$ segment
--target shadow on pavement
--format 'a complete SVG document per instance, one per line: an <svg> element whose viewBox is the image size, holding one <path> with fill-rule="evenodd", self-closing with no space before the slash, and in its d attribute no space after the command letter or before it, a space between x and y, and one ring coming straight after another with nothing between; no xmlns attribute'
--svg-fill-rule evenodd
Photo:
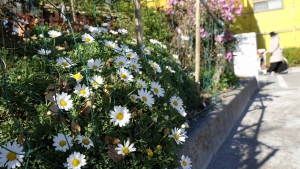
<svg viewBox="0 0 300 169"><path fill-rule="evenodd" d="M237 121L228 137L222 146L219 150L214 156L208 168L209 169L257 169L261 167L267 161L273 156L274 156L279 149L273 147L266 144L262 142L258 141L258 135L261 131L261 127L264 122L263 119L265 112L266 107L264 104L265 101L272 101L272 98L280 97L269 94L255 93L249 102L245 110L241 116ZM255 112L256 121L246 121L247 125L243 124L243 120L247 113L252 113ZM267 130L275 130L275 128L271 128ZM269 131L264 130L265 133ZM261 150L264 149L264 151Z"/></svg>

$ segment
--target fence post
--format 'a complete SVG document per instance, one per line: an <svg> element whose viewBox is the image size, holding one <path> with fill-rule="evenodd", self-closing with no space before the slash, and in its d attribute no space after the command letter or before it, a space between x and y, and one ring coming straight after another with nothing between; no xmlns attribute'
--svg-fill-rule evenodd
<svg viewBox="0 0 300 169"><path fill-rule="evenodd" d="M200 0L197 0L196 3L196 31L196 44L195 59L195 82L197 83L197 87L199 93L200 91L200 60L200 49L201 45L200 34L200 4Z"/></svg>
<svg viewBox="0 0 300 169"><path fill-rule="evenodd" d="M143 45L143 32L142 21L141 4L141 0L133 0L134 7L135 11L135 28L137 43L138 50L140 50L139 53L140 51L140 56L143 57L143 53L142 49Z"/></svg>

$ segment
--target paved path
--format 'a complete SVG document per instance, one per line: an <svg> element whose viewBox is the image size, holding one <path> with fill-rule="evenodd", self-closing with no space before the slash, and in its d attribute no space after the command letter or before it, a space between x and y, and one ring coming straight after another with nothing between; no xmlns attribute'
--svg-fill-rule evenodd
<svg viewBox="0 0 300 169"><path fill-rule="evenodd" d="M288 74L269 76L261 76L260 79L264 84L261 90L253 97L249 103L249 105L234 126L232 131L223 145L215 155L212 160L208 168L209 169L300 169L300 68L292 68L292 72Z"/></svg>

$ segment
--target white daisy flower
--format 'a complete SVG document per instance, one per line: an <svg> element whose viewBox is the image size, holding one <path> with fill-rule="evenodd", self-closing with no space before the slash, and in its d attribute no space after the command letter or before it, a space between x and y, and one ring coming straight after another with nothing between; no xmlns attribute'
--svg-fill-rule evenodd
<svg viewBox="0 0 300 169"><path fill-rule="evenodd" d="M131 69L138 73L140 71L138 70L142 68L140 64L139 64L137 60L130 60L129 65L130 65L130 69Z"/></svg>
<svg viewBox="0 0 300 169"><path fill-rule="evenodd" d="M156 63L155 62L153 68L156 73L161 73L161 67Z"/></svg>
<svg viewBox="0 0 300 169"><path fill-rule="evenodd" d="M118 29L118 31L119 33L124 35L129 33L128 32L126 29L119 28L121 29Z"/></svg>
<svg viewBox="0 0 300 169"><path fill-rule="evenodd" d="M66 57L61 57L56 60L59 65L60 65L64 68L69 68L74 65L73 61L70 59Z"/></svg>
<svg viewBox="0 0 300 169"><path fill-rule="evenodd" d="M74 152L74 153L70 155L67 159L67 168L70 169L79 169L83 166L87 164L86 163L85 155L82 154L77 152Z"/></svg>
<svg viewBox="0 0 300 169"><path fill-rule="evenodd" d="M95 76L91 77L91 79L89 80L92 85L95 89L98 89L98 87L103 85L104 83L104 81L102 77L97 75L93 75Z"/></svg>
<svg viewBox="0 0 300 169"><path fill-rule="evenodd" d="M136 103L138 98L138 96L134 94L130 95L131 102L132 101Z"/></svg>
<svg viewBox="0 0 300 169"><path fill-rule="evenodd" d="M157 44L160 43L160 42L154 39L152 39L148 40L153 44Z"/></svg>
<svg viewBox="0 0 300 169"><path fill-rule="evenodd" d="M115 60L114 62L116 63L117 67L123 68L121 67L125 68L128 67L128 61L126 57L122 56L118 56Z"/></svg>
<svg viewBox="0 0 300 169"><path fill-rule="evenodd" d="M177 144L183 144L184 141L185 143L185 138L187 138L187 136L182 134L181 133L181 129L179 129L175 127L174 129L171 129L172 133L173 134L168 136L171 138L175 138L173 139L175 140Z"/></svg>
<svg viewBox="0 0 300 169"><path fill-rule="evenodd" d="M118 32L113 30L110 30L109 32L114 35L118 34Z"/></svg>
<svg viewBox="0 0 300 169"><path fill-rule="evenodd" d="M110 49L117 51L120 51L121 50L115 42L104 40L105 44L105 46L109 48Z"/></svg>
<svg viewBox="0 0 300 169"><path fill-rule="evenodd" d="M140 79L137 79L137 83L136 84L138 88L147 88L146 82Z"/></svg>
<svg viewBox="0 0 300 169"><path fill-rule="evenodd" d="M122 49L123 53L126 53L124 54L131 52L132 52L134 51L127 46L128 45L121 44L120 47Z"/></svg>
<svg viewBox="0 0 300 169"><path fill-rule="evenodd" d="M165 92L164 90L158 82L151 82L151 89L154 93L154 94L158 96L156 97L163 97Z"/></svg>
<svg viewBox="0 0 300 169"><path fill-rule="evenodd" d="M127 140L126 144L124 140L124 145L123 145L119 143L118 145L119 146L114 149L118 151L117 153L119 154L126 155L127 155L131 152L137 151L136 150L136 148L134 148L134 143L130 144L130 142L131 141Z"/></svg>
<svg viewBox="0 0 300 169"><path fill-rule="evenodd" d="M123 52L125 53L125 57L126 56L130 59L138 60L139 59L137 53L135 52Z"/></svg>
<svg viewBox="0 0 300 169"><path fill-rule="evenodd" d="M131 114L127 112L129 112L129 111L126 107L118 106L114 106L114 110L111 110L110 113L110 117L114 123L115 126L120 125L118 126L122 127L129 123L130 122Z"/></svg>
<svg viewBox="0 0 300 169"><path fill-rule="evenodd" d="M170 66L166 66L166 69L172 73L176 73L175 72Z"/></svg>
<svg viewBox="0 0 300 169"><path fill-rule="evenodd" d="M91 33L93 37L97 37L101 35L101 31L96 29L97 30L95 30Z"/></svg>
<svg viewBox="0 0 300 169"><path fill-rule="evenodd" d="M44 35L42 34L39 35L40 38L44 38Z"/></svg>
<svg viewBox="0 0 300 169"><path fill-rule="evenodd" d="M185 123L181 125L181 128L184 129L189 128L189 124L187 122L183 122Z"/></svg>
<svg viewBox="0 0 300 169"><path fill-rule="evenodd" d="M101 26L106 27L110 26L110 23L102 23Z"/></svg>
<svg viewBox="0 0 300 169"><path fill-rule="evenodd" d="M93 148L94 146L94 145L92 141L89 137L85 137L85 136L78 135L78 144L80 144L84 147L88 149L92 146Z"/></svg>
<svg viewBox="0 0 300 169"><path fill-rule="evenodd" d="M183 103L182 99L176 96L172 96L170 99L170 103L172 107L178 110L180 110L182 108L183 104Z"/></svg>
<svg viewBox="0 0 300 169"><path fill-rule="evenodd" d="M108 29L106 28L101 27L97 29L99 30L98 31L102 33L107 33L108 31Z"/></svg>
<svg viewBox="0 0 300 169"><path fill-rule="evenodd" d="M186 158L183 154L180 161L180 163L183 169L191 169L192 167L191 160L187 155Z"/></svg>
<svg viewBox="0 0 300 169"><path fill-rule="evenodd" d="M79 72L75 74L71 74L71 78L72 76L76 81L77 83L82 82L80 81L84 78L83 77L80 72Z"/></svg>
<svg viewBox="0 0 300 169"><path fill-rule="evenodd" d="M157 120L157 117L153 117L152 119L154 123L155 122L156 124Z"/></svg>
<svg viewBox="0 0 300 169"><path fill-rule="evenodd" d="M141 89L139 90L138 91L138 95L141 101L142 101L150 107L152 107L152 106L154 103L153 94L152 96L151 92L146 90Z"/></svg>
<svg viewBox="0 0 300 169"><path fill-rule="evenodd" d="M186 41L190 40L189 39L189 38L190 37L181 35L181 40Z"/></svg>
<svg viewBox="0 0 300 169"><path fill-rule="evenodd" d="M61 32L56 31L54 30L50 30L48 33L51 38L55 38L61 36L62 35Z"/></svg>
<svg viewBox="0 0 300 169"><path fill-rule="evenodd" d="M86 33L82 35L82 41L88 43L92 43L94 40L94 38L90 35Z"/></svg>
<svg viewBox="0 0 300 169"><path fill-rule="evenodd" d="M150 49L146 47L143 49L143 53L146 55L151 55Z"/></svg>
<svg viewBox="0 0 300 169"><path fill-rule="evenodd" d="M59 109L63 109L67 111L73 107L73 104L71 99L70 101L71 95L69 95L66 93L62 92L61 94L57 93L55 94L57 95L53 96L53 98L56 104L59 108Z"/></svg>
<svg viewBox="0 0 300 169"><path fill-rule="evenodd" d="M99 72L102 67L102 63L101 60L97 59L93 60L95 59L90 59L89 61L88 59L87 65L89 68L90 69L95 70L93 71L98 71Z"/></svg>
<svg viewBox="0 0 300 169"><path fill-rule="evenodd" d="M148 62L152 68L154 66L156 62L155 62L151 60L148 61Z"/></svg>
<svg viewBox="0 0 300 169"><path fill-rule="evenodd" d="M179 110L178 108L178 112L181 116L186 117L187 114L184 108L182 106Z"/></svg>
<svg viewBox="0 0 300 169"><path fill-rule="evenodd" d="M169 118L169 116L167 115L163 117L165 118L163 119L168 120Z"/></svg>
<svg viewBox="0 0 300 169"><path fill-rule="evenodd" d="M89 29L88 27L89 32L93 32L93 31L97 30L97 27L89 26Z"/></svg>
<svg viewBox="0 0 300 169"><path fill-rule="evenodd" d="M74 89L74 93L76 93L78 95L86 98L90 96L90 93L89 88L84 85L86 84L80 85L82 84L77 84Z"/></svg>
<svg viewBox="0 0 300 169"><path fill-rule="evenodd" d="M125 80L125 83L127 83L131 81L133 81L133 75L132 77L131 72L126 69L122 67L123 68L120 68L117 72L117 73L124 82Z"/></svg>
<svg viewBox="0 0 300 169"><path fill-rule="evenodd" d="M172 57L176 59L179 59L179 56L175 54L173 54Z"/></svg>
<svg viewBox="0 0 300 169"><path fill-rule="evenodd" d="M43 55L49 55L51 52L51 50L40 49L39 51L38 49L38 54Z"/></svg>
<svg viewBox="0 0 300 169"><path fill-rule="evenodd" d="M57 147L55 149L55 150L60 151L66 152L66 150L73 146L72 140L72 136L71 138L70 136L59 133L58 134L58 135L53 138L54 144L53 142L53 146Z"/></svg>
<svg viewBox="0 0 300 169"><path fill-rule="evenodd" d="M20 167L22 162L23 162L24 155L20 155L26 153L22 152L23 148L23 146L22 146L16 142L13 142L12 145L9 141L5 146L4 144L0 150L0 167L6 167L7 165L7 169Z"/></svg>

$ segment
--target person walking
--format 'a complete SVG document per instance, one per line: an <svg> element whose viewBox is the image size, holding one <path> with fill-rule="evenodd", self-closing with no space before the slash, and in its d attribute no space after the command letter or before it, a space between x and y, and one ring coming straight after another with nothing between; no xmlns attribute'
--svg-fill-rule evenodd
<svg viewBox="0 0 300 169"><path fill-rule="evenodd" d="M269 73L272 75L273 75L276 73L288 73L289 71L288 65L284 60L283 51L281 47L279 42L280 40L278 34L275 32L271 32L270 35L271 36L270 43L270 50L267 52L271 54L270 61L270 66L268 70L266 71Z"/></svg>

